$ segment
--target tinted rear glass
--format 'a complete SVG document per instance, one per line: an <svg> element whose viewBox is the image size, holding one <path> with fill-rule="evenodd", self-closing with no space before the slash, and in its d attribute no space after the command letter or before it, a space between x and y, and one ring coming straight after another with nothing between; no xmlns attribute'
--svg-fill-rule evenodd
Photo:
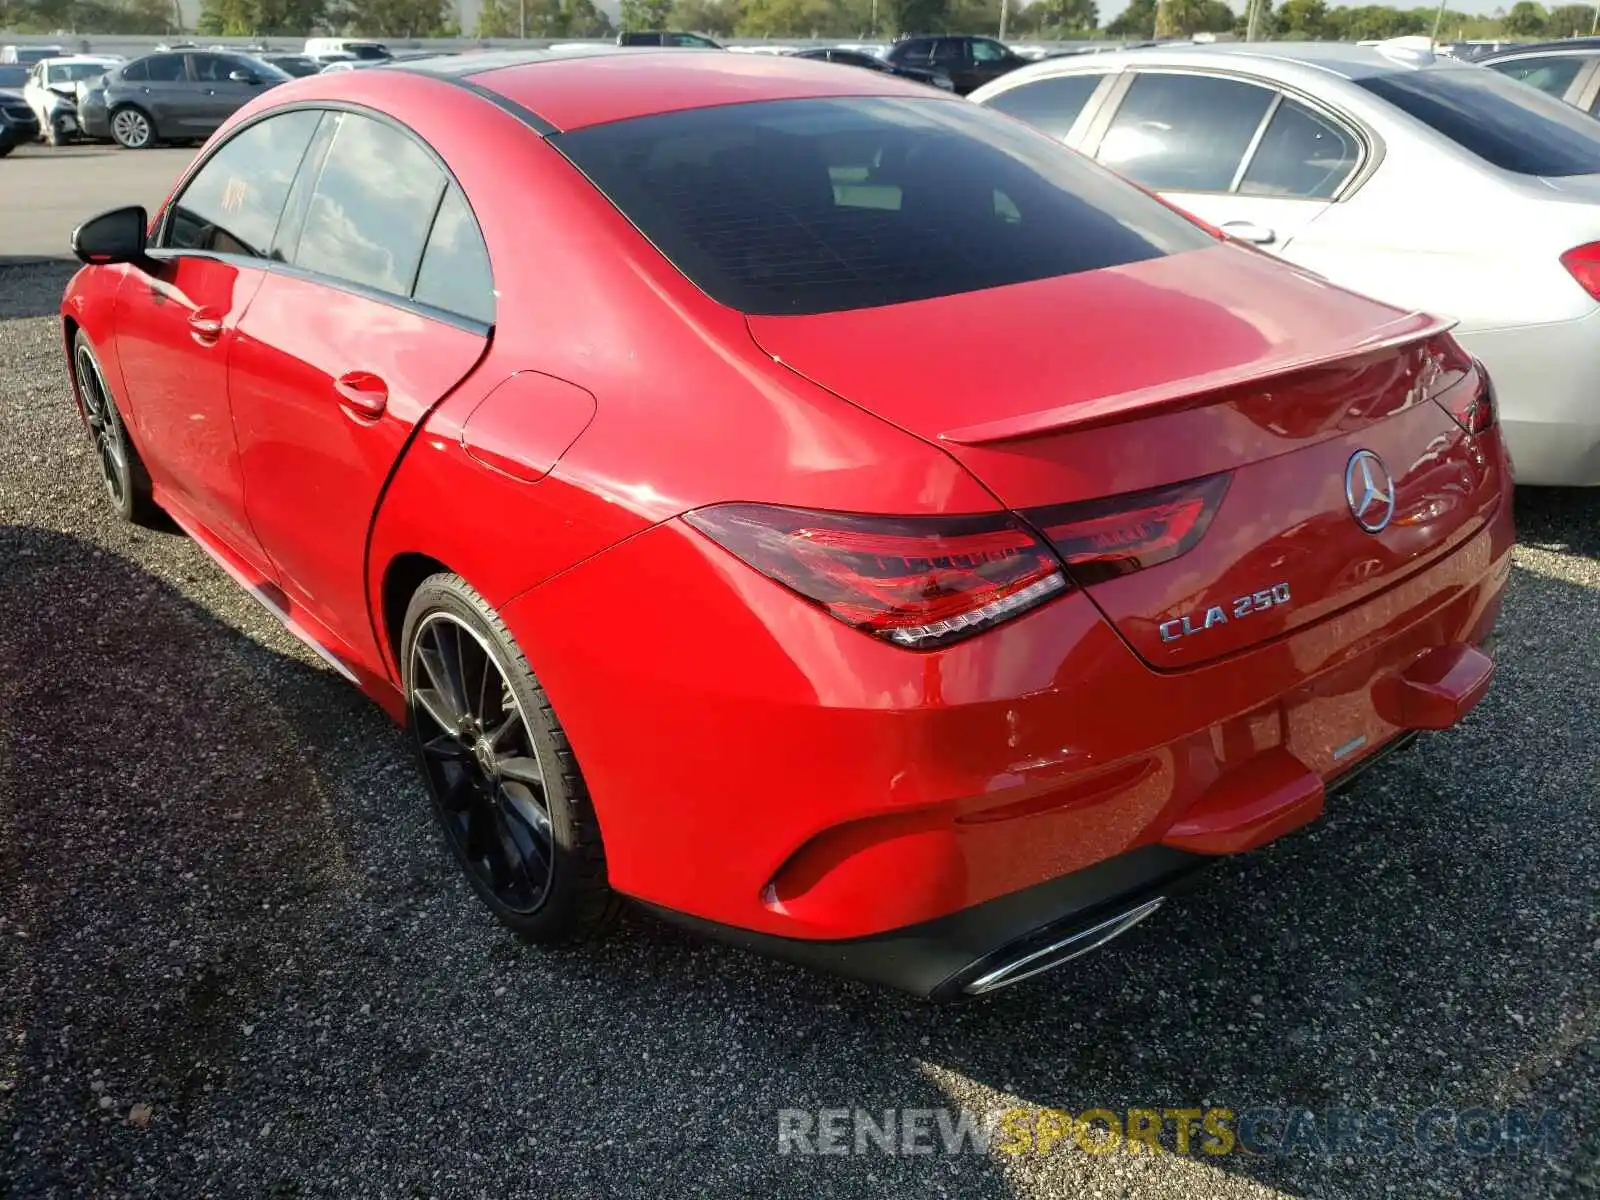
<svg viewBox="0 0 1600 1200"><path fill-rule="evenodd" d="M1031 129L975 106L948 100L851 98L752 103L699 109L602 124L551 139L678 268L714 300L752 315L817 313L892 304L1110 267L1215 244L1202 230L1143 193Z"/></svg>
<svg viewBox="0 0 1600 1200"><path fill-rule="evenodd" d="M1557 99L1496 72L1479 68L1430 70L1376 76L1357 81L1365 90L1396 106L1495 167L1525 175L1555 177L1600 173L1600 143L1593 118Z"/></svg>

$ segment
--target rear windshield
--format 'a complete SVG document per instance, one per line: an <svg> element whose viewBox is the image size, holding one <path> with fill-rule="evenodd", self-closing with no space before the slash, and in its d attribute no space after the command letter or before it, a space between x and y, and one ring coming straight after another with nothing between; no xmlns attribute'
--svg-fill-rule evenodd
<svg viewBox="0 0 1600 1200"><path fill-rule="evenodd" d="M555 136L552 140L689 279L721 304L752 314L808 314L894 304L1120 265L1215 244L1200 228L1121 180L1026 126L963 102L937 99L848 98L747 103L683 111L605 124Z"/></svg>
<svg viewBox="0 0 1600 1200"><path fill-rule="evenodd" d="M1487 69L1442 69L1380 75L1356 81L1367 91L1392 104L1497 168L1529 176L1559 177L1600 173L1600 129L1594 118L1530 86Z"/></svg>

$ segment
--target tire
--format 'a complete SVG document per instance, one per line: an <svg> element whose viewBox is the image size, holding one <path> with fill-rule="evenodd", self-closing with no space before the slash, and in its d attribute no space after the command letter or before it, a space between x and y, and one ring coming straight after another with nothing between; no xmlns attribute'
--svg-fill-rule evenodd
<svg viewBox="0 0 1600 1200"><path fill-rule="evenodd" d="M0 158L8 156L15 149L14 145L8 144L0 144Z"/></svg>
<svg viewBox="0 0 1600 1200"><path fill-rule="evenodd" d="M151 148L156 143L156 133L153 121L143 110L133 105L123 105L113 110L108 118L113 139L125 149L139 150Z"/></svg>
<svg viewBox="0 0 1600 1200"><path fill-rule="evenodd" d="M72 364L73 379L96 458L102 482L114 510L122 520L140 526L160 525L160 511L153 501L149 475L129 435L91 343L81 330L74 336Z"/></svg>
<svg viewBox="0 0 1600 1200"><path fill-rule="evenodd" d="M436 819L455 858L477 895L503 924L524 940L549 945L586 941L606 933L620 915L621 899L609 886L599 822L571 747L545 693L507 628L487 602L459 576L441 573L422 582L408 605L401 640L402 677L411 728Z"/></svg>

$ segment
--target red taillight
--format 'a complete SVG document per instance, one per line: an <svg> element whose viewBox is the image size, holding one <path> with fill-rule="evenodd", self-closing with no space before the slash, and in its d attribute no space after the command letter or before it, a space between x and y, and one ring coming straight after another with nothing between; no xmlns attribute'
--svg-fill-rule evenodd
<svg viewBox="0 0 1600 1200"><path fill-rule="evenodd" d="M1561 263L1584 290L1593 298L1600 300L1600 241L1573 248L1560 256Z"/></svg>
<svg viewBox="0 0 1600 1200"><path fill-rule="evenodd" d="M1066 564L1072 580L1083 587L1174 559L1190 550L1201 539L1226 491L1230 477L1219 475L1157 489L1030 511L1024 515L1040 529Z"/></svg>
<svg viewBox="0 0 1600 1200"><path fill-rule="evenodd" d="M865 516L751 504L727 504L690 512L685 521L758 571L788 587L847 624L902 646L924 649L945 645L1026 611L1069 588L1058 561L1031 531L1009 514L929 518Z"/></svg>
<svg viewBox="0 0 1600 1200"><path fill-rule="evenodd" d="M1483 365L1472 359L1470 368L1455 377L1451 383L1432 394L1431 398L1441 405L1463 429L1472 434L1479 434L1493 426L1497 418L1497 406L1492 383Z"/></svg>

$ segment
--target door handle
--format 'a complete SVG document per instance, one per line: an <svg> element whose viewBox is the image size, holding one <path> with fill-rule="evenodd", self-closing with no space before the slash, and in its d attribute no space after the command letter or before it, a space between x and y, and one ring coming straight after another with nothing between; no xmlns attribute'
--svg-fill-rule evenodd
<svg viewBox="0 0 1600 1200"><path fill-rule="evenodd" d="M1243 220L1224 223L1221 227L1222 231L1232 237L1257 245L1269 245L1276 241L1276 236L1274 230Z"/></svg>
<svg viewBox="0 0 1600 1200"><path fill-rule="evenodd" d="M199 344L208 346L217 343L223 331L223 321L212 309L200 308L190 314L187 322L193 339Z"/></svg>
<svg viewBox="0 0 1600 1200"><path fill-rule="evenodd" d="M351 416L361 420L375 420L386 411L388 395L386 383L375 374L364 371L353 371L338 377L334 382L334 388L342 406Z"/></svg>

